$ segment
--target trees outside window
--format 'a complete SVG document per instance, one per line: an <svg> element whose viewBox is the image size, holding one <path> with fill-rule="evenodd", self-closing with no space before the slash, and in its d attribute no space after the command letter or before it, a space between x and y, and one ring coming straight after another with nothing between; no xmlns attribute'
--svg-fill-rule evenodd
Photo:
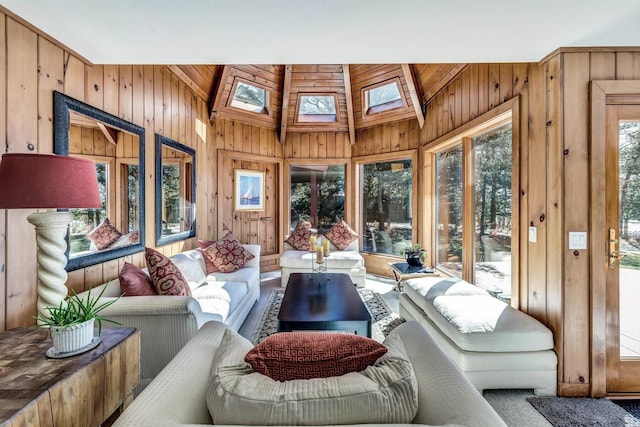
<svg viewBox="0 0 640 427"><path fill-rule="evenodd" d="M412 184L413 172L411 159L400 159L391 161L363 164L361 168L362 191L361 195L362 227L363 245L362 249L369 252L382 254L399 255L404 248L412 245Z"/></svg>
<svg viewBox="0 0 640 427"><path fill-rule="evenodd" d="M291 181L290 194L291 220L290 229L293 230L299 222L307 224L312 228L317 229L319 234L324 234L344 216L344 207L345 193L344 189L345 179L345 165L305 165L303 166L291 166L290 177Z"/></svg>

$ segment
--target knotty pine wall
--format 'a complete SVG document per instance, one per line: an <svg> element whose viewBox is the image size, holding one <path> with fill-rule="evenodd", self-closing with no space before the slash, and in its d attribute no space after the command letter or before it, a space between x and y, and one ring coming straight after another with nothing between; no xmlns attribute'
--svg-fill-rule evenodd
<svg viewBox="0 0 640 427"><path fill-rule="evenodd" d="M568 231L589 231L589 165L588 161L589 123L589 84L591 80L640 79L640 50L628 48L618 51L611 49L583 49L561 50L550 55L538 64L471 64L429 102L421 142L427 144L470 121L515 96L519 97L520 123L520 280L519 308L545 323L554 333L555 350L559 357L558 374L558 394L565 396L588 396L590 392L590 257L588 252L568 250ZM537 227L537 243L529 243L527 235L529 224Z"/></svg>
<svg viewBox="0 0 640 427"><path fill-rule="evenodd" d="M0 110L0 153L28 152L53 153L52 110L52 92L56 90L144 127L146 134L146 245L155 247L154 216L155 205L154 174L154 133L158 132L195 149L197 154L196 165L198 171L216 170L213 128L209 125L206 102L199 98L164 66L141 65L88 65L56 44L35 31L0 12L0 103L7 108ZM36 248L34 227L25 220L32 210L0 210L0 330L33 324L36 299ZM197 236L217 237L215 193L216 174L199 174L197 190ZM78 291L116 277L124 260L140 265L144 263L143 252L132 256L74 271L69 274L68 286ZM168 255L196 246L196 239L189 240L164 246L158 249Z"/></svg>

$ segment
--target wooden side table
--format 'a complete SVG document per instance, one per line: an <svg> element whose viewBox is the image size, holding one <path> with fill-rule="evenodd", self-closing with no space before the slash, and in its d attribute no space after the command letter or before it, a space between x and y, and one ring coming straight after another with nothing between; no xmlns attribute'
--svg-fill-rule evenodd
<svg viewBox="0 0 640 427"><path fill-rule="evenodd" d="M405 262L403 263L395 263L391 262L389 265L394 275L398 292L402 292L403 281L413 278L432 276L442 276L434 269L429 269L425 267L415 267L409 266L409 264Z"/></svg>
<svg viewBox="0 0 640 427"><path fill-rule="evenodd" d="M139 367L140 341L139 332L133 328L102 328L101 343L94 349L82 354L63 359L48 359L45 354L52 344L48 328L18 328L0 333L0 425L9 427L26 426L40 427L51 426L109 426L133 399L133 389L139 384Z"/></svg>

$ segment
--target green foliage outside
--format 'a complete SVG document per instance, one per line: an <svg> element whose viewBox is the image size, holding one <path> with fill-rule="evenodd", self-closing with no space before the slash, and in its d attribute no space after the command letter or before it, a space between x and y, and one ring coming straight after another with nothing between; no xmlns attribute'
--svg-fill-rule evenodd
<svg viewBox="0 0 640 427"><path fill-rule="evenodd" d="M628 254L620 260L620 267L632 269L640 269L640 122L621 122L619 130L620 135L619 158L620 235L620 250Z"/></svg>

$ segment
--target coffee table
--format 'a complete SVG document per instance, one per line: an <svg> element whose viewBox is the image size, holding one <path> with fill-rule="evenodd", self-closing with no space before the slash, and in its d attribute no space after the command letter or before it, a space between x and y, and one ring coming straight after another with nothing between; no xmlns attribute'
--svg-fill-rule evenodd
<svg viewBox="0 0 640 427"><path fill-rule="evenodd" d="M278 332L305 330L345 331L364 336L371 337L371 325L372 319L368 309L362 300L348 274L338 273L291 273L278 315Z"/></svg>

